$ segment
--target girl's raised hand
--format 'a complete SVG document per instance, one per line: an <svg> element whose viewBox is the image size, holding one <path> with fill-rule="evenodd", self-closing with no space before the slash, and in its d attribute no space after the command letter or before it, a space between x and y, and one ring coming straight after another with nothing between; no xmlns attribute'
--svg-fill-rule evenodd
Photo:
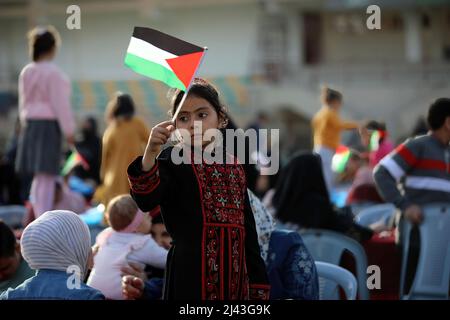
<svg viewBox="0 0 450 320"><path fill-rule="evenodd" d="M158 124L152 128L147 145L143 159L142 164L142 168L145 172L149 170L153 167L155 160L156 156L160 153L161 146L165 144L169 138L171 134L175 129L174 123L171 121L165 121Z"/></svg>

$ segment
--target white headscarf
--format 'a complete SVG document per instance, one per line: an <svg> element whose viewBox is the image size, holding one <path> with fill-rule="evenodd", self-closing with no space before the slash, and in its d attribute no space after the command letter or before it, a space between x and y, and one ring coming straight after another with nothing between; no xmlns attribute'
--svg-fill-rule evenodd
<svg viewBox="0 0 450 320"><path fill-rule="evenodd" d="M267 209L261 201L248 189L249 200L254 216L257 234L258 234L258 240L262 257L264 261L267 261L267 257L269 248L270 238L272 233L275 228L275 224L273 218Z"/></svg>
<svg viewBox="0 0 450 320"><path fill-rule="evenodd" d="M21 249L22 255L32 269L49 269L68 272L68 267L78 266L83 280L87 273L91 241L88 227L81 219L78 215L70 211L61 210L47 211L26 227L21 238Z"/></svg>

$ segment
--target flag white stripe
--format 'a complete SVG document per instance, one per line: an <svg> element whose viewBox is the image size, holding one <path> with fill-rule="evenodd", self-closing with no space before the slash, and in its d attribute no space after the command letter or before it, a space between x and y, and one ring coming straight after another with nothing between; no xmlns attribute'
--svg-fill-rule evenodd
<svg viewBox="0 0 450 320"><path fill-rule="evenodd" d="M438 178L428 177L419 177L415 176L413 177L411 176L406 178L405 182L405 186L410 188L419 189L424 189L429 190L446 192L450 193L450 181Z"/></svg>
<svg viewBox="0 0 450 320"><path fill-rule="evenodd" d="M168 64L165 59L173 58L178 57L171 53L161 49L147 42L137 38L133 37L132 36L127 52L149 61L160 64L161 65L173 72L172 68Z"/></svg>

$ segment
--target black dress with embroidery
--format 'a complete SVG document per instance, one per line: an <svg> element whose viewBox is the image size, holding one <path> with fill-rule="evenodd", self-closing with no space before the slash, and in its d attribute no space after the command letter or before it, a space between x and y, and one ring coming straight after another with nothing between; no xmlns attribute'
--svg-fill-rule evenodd
<svg viewBox="0 0 450 320"><path fill-rule="evenodd" d="M127 169L131 188L131 194L142 211L147 212L159 205L166 228L174 241L168 255L164 293L164 299L227 300L269 299L269 285L264 262L260 255L254 218L249 204L244 170L240 164L207 164L203 161L199 164L174 164L171 157L173 146L161 152L154 167L149 172L143 172L141 165L142 157L138 157Z"/></svg>

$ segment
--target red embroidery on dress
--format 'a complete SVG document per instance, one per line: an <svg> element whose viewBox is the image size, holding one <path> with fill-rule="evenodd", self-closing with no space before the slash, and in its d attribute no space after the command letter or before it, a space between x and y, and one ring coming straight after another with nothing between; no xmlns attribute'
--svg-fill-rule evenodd
<svg viewBox="0 0 450 320"><path fill-rule="evenodd" d="M249 298L249 280L247 271L246 258L245 252L243 246L241 249L242 269L242 280L243 286L242 284L241 300L248 300ZM245 238L245 232L243 229L243 233L242 236L244 240Z"/></svg>
<svg viewBox="0 0 450 320"><path fill-rule="evenodd" d="M242 274L246 262L243 258L244 246L244 202L246 190L245 174L242 167L237 164L218 165L210 164L192 164L199 185L202 207L203 220L202 267L202 299L218 299L224 296L224 260L228 259L229 273L229 286L228 299L240 299L245 288L241 288L248 282L247 273ZM223 228L227 228L227 240L222 232ZM228 252L225 252L226 242L228 242Z"/></svg>
<svg viewBox="0 0 450 320"><path fill-rule="evenodd" d="M231 267L230 268L230 274L229 278L230 284L230 292L229 292L231 300L236 300L240 298L239 295L241 272L241 246L240 247L241 242L239 229L235 228L229 230L230 236L230 241L231 245L230 245L229 249L231 253L229 257Z"/></svg>
<svg viewBox="0 0 450 320"><path fill-rule="evenodd" d="M137 194L147 194L155 190L158 186L160 182L159 174L157 170L154 168L158 168L156 166L150 171L154 173L150 175L146 173L145 175L138 177L134 177L128 176L128 179L130 187L133 192Z"/></svg>
<svg viewBox="0 0 450 320"><path fill-rule="evenodd" d="M265 285L251 284L249 290L250 288L250 300L267 300L269 299L270 291L270 285Z"/></svg>
<svg viewBox="0 0 450 320"><path fill-rule="evenodd" d="M224 250L220 250L220 300L224 300L225 297L224 292ZM224 243L224 231L226 231L222 228L221 227L220 234L220 242L222 246Z"/></svg>
<svg viewBox="0 0 450 320"><path fill-rule="evenodd" d="M206 280L207 290L207 295L206 299L211 300L216 300L220 298L219 277L220 270L219 269L219 258L220 238L218 232L220 232L220 229L216 227L208 227L207 230L206 244L207 268Z"/></svg>

